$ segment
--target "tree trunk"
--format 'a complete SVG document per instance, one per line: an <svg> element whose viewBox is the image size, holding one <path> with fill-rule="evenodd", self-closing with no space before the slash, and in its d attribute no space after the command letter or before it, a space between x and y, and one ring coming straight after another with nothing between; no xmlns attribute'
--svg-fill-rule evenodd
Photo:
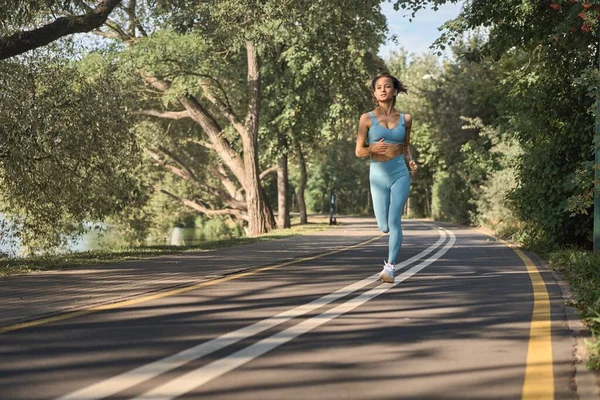
<svg viewBox="0 0 600 400"><path fill-rule="evenodd" d="M259 108L261 91L259 66L257 50L252 42L248 41L246 46L247 50L249 103L248 111L245 123L246 131L246 135L243 135L243 155L246 178L244 184L246 195L246 199L248 206L248 221L249 225L247 234L251 237L266 233L274 227L275 223L273 213L265 194L260 184L258 161L258 146Z"/></svg>
<svg viewBox="0 0 600 400"><path fill-rule="evenodd" d="M287 154L282 154L279 158L278 163L277 176L278 198L278 215L277 224L280 229L291 228L290 217L290 207L288 199L288 158Z"/></svg>
<svg viewBox="0 0 600 400"><path fill-rule="evenodd" d="M189 94L179 96L178 99L185 108L190 118L200 125L210 140L210 148L217 152L224 163L237 179L245 193L248 227L247 232L248 236L255 236L268 232L275 226L275 222L272 209L263 188L260 183L260 177L258 169L258 145L259 109L261 90L258 57L257 52L252 42L247 42L248 83L248 108L244 125L242 125L231 111L217 100L207 91L205 95L222 113L236 129L242 138L243 150L241 156L222 135L222 129L217 121L203 105L193 96ZM146 74L142 72L142 76L146 82L163 92L167 91L171 87L168 82Z"/></svg>
<svg viewBox="0 0 600 400"><path fill-rule="evenodd" d="M300 178L297 190L297 201L300 213L300 224L308 224L307 216L307 212L305 200L304 195L307 182L307 178L306 163L302 150L300 143L297 141L295 141L295 145L296 151L298 155L299 161L300 174Z"/></svg>

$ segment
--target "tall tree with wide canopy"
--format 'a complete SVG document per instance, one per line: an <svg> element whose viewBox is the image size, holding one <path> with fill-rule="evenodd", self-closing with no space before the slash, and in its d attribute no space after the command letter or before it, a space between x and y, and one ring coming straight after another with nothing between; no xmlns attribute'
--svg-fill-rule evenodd
<svg viewBox="0 0 600 400"><path fill-rule="evenodd" d="M12 223L12 230L29 248L57 246L64 242L68 234L85 230L85 222L100 221L125 209L143 203L145 198L143 186L135 174L141 163L140 152L127 117L130 102L113 76L114 69L88 65L73 66L70 62L41 58L24 64L11 61L0 62L0 137L0 210ZM84 71L88 67L95 72Z"/></svg>

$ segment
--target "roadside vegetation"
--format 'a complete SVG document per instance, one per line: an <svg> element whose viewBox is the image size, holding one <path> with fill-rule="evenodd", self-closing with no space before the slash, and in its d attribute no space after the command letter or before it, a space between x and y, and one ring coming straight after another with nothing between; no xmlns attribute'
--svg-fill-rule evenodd
<svg viewBox="0 0 600 400"><path fill-rule="evenodd" d="M580 317L589 327L592 337L586 341L588 347L590 358L588 362L588 367L600 371L600 253L573 249L550 252L549 257L550 266L561 274L561 275L570 285L574 304L570 304L577 308Z"/></svg>

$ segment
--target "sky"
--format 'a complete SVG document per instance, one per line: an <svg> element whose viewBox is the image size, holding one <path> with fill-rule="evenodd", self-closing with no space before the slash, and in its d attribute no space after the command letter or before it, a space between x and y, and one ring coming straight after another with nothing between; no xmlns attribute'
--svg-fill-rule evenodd
<svg viewBox="0 0 600 400"><path fill-rule="evenodd" d="M392 2L385 2L382 8L384 14L388 20L388 26L390 33L397 35L398 43L388 43L380 48L379 56L385 59L387 59L391 51L396 50L400 47L404 47L409 53L414 53L418 54L430 51L428 47L441 35L437 28L445 22L458 16L464 1L460 0L457 4L446 4L439 7L438 11L433 11L432 9L420 10L413 19L412 22L409 22L410 12L404 10L394 11Z"/></svg>

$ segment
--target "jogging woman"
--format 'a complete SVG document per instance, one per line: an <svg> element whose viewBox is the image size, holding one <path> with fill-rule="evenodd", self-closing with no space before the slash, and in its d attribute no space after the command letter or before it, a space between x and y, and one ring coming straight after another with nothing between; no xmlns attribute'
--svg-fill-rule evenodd
<svg viewBox="0 0 600 400"><path fill-rule="evenodd" d="M381 73L371 80L372 99L377 106L373 111L361 115L360 119L355 153L357 157L370 157L370 185L374 211L379 229L385 233L390 232L389 238L388 257L380 274L379 278L385 282L393 283L395 275L395 265L398 260L403 237L402 233L401 218L410 188L410 175L407 165L407 161L411 172L417 170L417 165L413 159L410 147L410 134L412 119L410 115L399 111L395 108L397 95L402 92L407 94L407 88L396 78L388 73Z"/></svg>

